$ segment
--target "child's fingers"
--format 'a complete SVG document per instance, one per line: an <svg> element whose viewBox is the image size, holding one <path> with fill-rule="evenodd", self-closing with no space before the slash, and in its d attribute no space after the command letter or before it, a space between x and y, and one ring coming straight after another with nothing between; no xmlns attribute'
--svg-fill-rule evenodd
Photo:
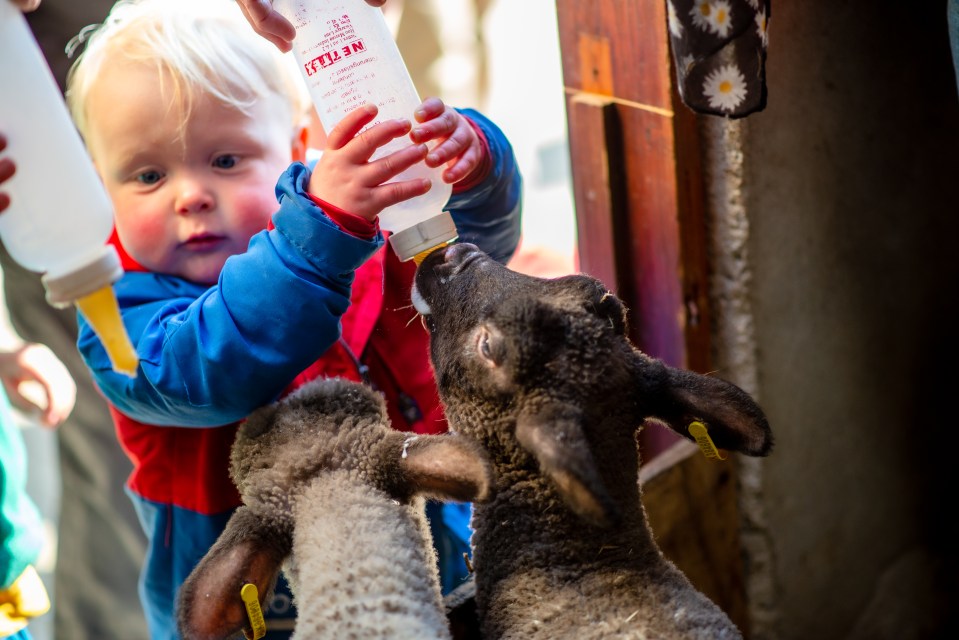
<svg viewBox="0 0 959 640"><path fill-rule="evenodd" d="M425 158L428 152L426 145L411 145L369 163L366 177L369 184L377 185L387 182Z"/></svg>
<svg viewBox="0 0 959 640"><path fill-rule="evenodd" d="M365 130L354 138L344 149L352 160L357 163L367 161L381 148L399 138L404 138L410 131L411 123L403 118L381 122ZM404 146L409 146L403 141Z"/></svg>
<svg viewBox="0 0 959 640"><path fill-rule="evenodd" d="M327 135L327 149L340 149L353 140L362 129L374 120L378 112L376 105L370 103L366 103L349 112L344 118L337 123Z"/></svg>
<svg viewBox="0 0 959 640"><path fill-rule="evenodd" d="M444 113L447 109L446 105L441 99L434 97L429 97L422 102L417 108L414 114L414 118L419 124L431 120Z"/></svg>
<svg viewBox="0 0 959 640"><path fill-rule="evenodd" d="M455 132L459 127L461 116L456 112L452 110L446 110L446 111L425 121L420 121L412 130L410 136L413 141L418 143L447 138Z"/></svg>
<svg viewBox="0 0 959 640"><path fill-rule="evenodd" d="M424 178L410 180L393 182L381 185L373 189L373 198L380 212L387 207L423 194L427 193L432 186L430 180Z"/></svg>
<svg viewBox="0 0 959 640"><path fill-rule="evenodd" d="M443 171L442 175L443 181L449 184L454 184L462 180L468 176L480 165L482 158L482 154L477 150L471 147L467 152L458 157Z"/></svg>
<svg viewBox="0 0 959 640"><path fill-rule="evenodd" d="M3 183L14 175L16 171L15 163L9 158L0 158L0 183Z"/></svg>
<svg viewBox="0 0 959 640"><path fill-rule="evenodd" d="M482 146L473 128L461 117L454 132L431 150L426 159L427 166L436 167L447 165L443 175L444 181L450 183L455 183L469 175L482 160Z"/></svg>
<svg viewBox="0 0 959 640"><path fill-rule="evenodd" d="M458 129L445 139L441 141L432 148L426 159L426 164L431 167L437 167L456 159L464 154L468 153L476 140L475 135L467 126L465 129Z"/></svg>

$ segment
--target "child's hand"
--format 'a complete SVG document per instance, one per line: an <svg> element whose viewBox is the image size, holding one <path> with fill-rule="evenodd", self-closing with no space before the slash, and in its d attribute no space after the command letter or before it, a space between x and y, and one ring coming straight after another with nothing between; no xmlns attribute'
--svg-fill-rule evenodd
<svg viewBox="0 0 959 640"><path fill-rule="evenodd" d="M42 424L49 427L56 427L63 423L73 410L76 398L76 387L73 379L63 363L46 346L35 343L27 343L19 348L9 352L0 352L0 379L12 405L22 410L30 412L36 411ZM29 391L29 386L33 386L33 392Z"/></svg>
<svg viewBox="0 0 959 640"><path fill-rule="evenodd" d="M377 149L410 132L411 124L408 120L387 120L359 133L366 126L375 119L378 109L374 104L364 104L348 114L329 132L325 148L311 176L309 190L314 196L347 212L372 222L384 208L427 192L432 184L428 179L407 180L384 184L424 158L428 150L425 144L411 145L371 162L370 158Z"/></svg>
<svg viewBox="0 0 959 640"><path fill-rule="evenodd" d="M16 167L12 159L0 156L0 188L3 183L14 175ZM7 193L0 191L0 214L10 206L10 197ZM0 153L6 149L7 143L6 137L0 134Z"/></svg>
<svg viewBox="0 0 959 640"><path fill-rule="evenodd" d="M483 163L486 152L485 146L466 118L453 109L445 105L441 99L435 97L426 99L414 114L418 123L411 133L411 138L414 142L423 143L434 140L439 142L430 151L426 159L426 164L431 167L448 166L441 176L446 183L454 184L466 178Z"/></svg>

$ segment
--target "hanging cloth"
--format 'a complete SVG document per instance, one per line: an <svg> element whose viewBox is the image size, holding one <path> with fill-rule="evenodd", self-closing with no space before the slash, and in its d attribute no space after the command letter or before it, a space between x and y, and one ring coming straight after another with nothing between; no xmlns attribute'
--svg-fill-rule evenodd
<svg viewBox="0 0 959 640"><path fill-rule="evenodd" d="M765 63L768 38L767 33L770 11L770 0L667 0L667 17L671 49L680 97L687 106L698 113L740 118L763 109L766 103Z"/></svg>

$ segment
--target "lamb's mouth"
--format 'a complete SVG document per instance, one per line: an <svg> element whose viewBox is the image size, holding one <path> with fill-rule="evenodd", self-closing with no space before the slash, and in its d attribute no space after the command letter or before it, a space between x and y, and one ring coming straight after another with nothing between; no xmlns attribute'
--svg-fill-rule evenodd
<svg viewBox="0 0 959 640"><path fill-rule="evenodd" d="M421 295L415 282L414 283L411 292L411 301L416 311L423 316L427 316L431 314L431 309L429 304L422 295Z"/></svg>
<svg viewBox="0 0 959 640"><path fill-rule="evenodd" d="M474 245L467 243L450 245L442 250L443 262L433 265L430 275L439 286L445 286L454 278L468 269L476 262L481 262L491 259ZM411 300L416 311L426 317L432 313L430 305L425 296L420 292L415 278L411 291Z"/></svg>

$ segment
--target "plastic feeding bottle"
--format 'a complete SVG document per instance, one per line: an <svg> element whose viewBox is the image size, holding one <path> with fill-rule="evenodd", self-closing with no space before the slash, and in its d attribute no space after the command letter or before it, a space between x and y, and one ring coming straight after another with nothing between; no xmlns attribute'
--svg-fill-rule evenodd
<svg viewBox="0 0 959 640"><path fill-rule="evenodd" d="M0 102L0 129L8 140L7 152L17 165L16 174L0 187L11 196L11 206L0 214L0 237L12 257L25 268L42 274L48 302L57 308L75 304L103 343L116 371L135 376L138 360L121 320L112 285L123 273L116 249L107 244L113 225L113 208L68 113L59 88L21 11L8 0L0 0L0 85L4 94Z"/></svg>
<svg viewBox="0 0 959 640"><path fill-rule="evenodd" d="M390 119L413 119L414 112L421 102L406 66L380 9L371 6L362 0L274 0L273 7L296 27L293 52L310 91L313 103L325 131L329 131L348 113L365 102L377 104L379 121ZM422 161L397 176L396 181L426 178L433 184L426 194L383 209L379 217L381 227L391 232L390 244L401 260L420 260L433 249L456 239L457 231L449 212L443 211L453 188L442 180L442 168L430 168ZM379 149L372 159L388 154L411 144L408 138L399 138Z"/></svg>

